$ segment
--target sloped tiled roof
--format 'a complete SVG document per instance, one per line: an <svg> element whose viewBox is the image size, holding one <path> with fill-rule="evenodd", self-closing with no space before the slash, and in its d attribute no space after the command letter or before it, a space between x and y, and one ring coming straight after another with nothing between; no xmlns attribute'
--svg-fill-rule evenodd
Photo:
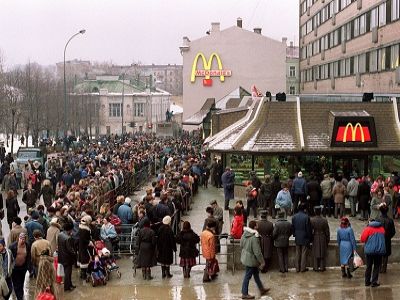
<svg viewBox="0 0 400 300"><path fill-rule="evenodd" d="M210 110L215 104L215 99L213 98L208 98L205 102L202 107L198 112L191 116L182 123L185 125L200 125L203 121L204 119L210 111Z"/></svg>

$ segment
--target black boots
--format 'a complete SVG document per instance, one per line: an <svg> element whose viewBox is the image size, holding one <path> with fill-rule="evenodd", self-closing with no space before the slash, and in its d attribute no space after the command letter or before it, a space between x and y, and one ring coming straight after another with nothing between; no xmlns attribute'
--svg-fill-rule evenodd
<svg viewBox="0 0 400 300"><path fill-rule="evenodd" d="M81 268L80 271L80 278L84 280L88 279L87 278L87 271L86 273L87 269L85 268Z"/></svg>
<svg viewBox="0 0 400 300"><path fill-rule="evenodd" d="M351 274L350 269L348 266L347 271L347 276L349 279L353 277Z"/></svg>
<svg viewBox="0 0 400 300"><path fill-rule="evenodd" d="M142 268L142 275L144 280L146 280L147 274L146 268Z"/></svg>
<svg viewBox="0 0 400 300"><path fill-rule="evenodd" d="M162 278L165 278L166 276L166 267L165 266L161 266L162 272Z"/></svg>
<svg viewBox="0 0 400 300"><path fill-rule="evenodd" d="M173 276L170 272L170 266L161 266L162 272L162 278L169 277L167 278L172 278Z"/></svg>
<svg viewBox="0 0 400 300"><path fill-rule="evenodd" d="M345 267L341 267L342 277L343 278L347 277L346 271Z"/></svg>
<svg viewBox="0 0 400 300"><path fill-rule="evenodd" d="M183 272L184 278L190 278L190 274L191 268L189 267L183 267Z"/></svg>
<svg viewBox="0 0 400 300"><path fill-rule="evenodd" d="M151 268L147 268L146 273L146 280L152 280L153 278L151 275Z"/></svg>

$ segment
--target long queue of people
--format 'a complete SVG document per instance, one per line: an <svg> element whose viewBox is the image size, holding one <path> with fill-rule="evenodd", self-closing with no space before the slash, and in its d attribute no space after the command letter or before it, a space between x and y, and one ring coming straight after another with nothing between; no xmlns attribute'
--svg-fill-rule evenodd
<svg viewBox="0 0 400 300"><path fill-rule="evenodd" d="M115 268L118 252L120 231L137 223L141 229L146 228L157 231L162 228L167 219L174 220L181 209L183 192L194 193L198 185L198 180L192 166L201 162L200 148L201 140L196 136L185 134L179 139L159 139L152 135L127 135L122 138L111 140L107 144L91 143L79 149L67 153L61 158L50 159L43 165L30 161L25 167L21 182L17 181L16 170L21 167L16 165L11 156L7 156L1 166L3 189L5 196L5 212L2 217L6 218L11 230L9 236L0 240L0 285L4 299L8 299L14 290L17 299L23 299L25 275L28 271L31 278L36 278L35 296L45 293L48 288L51 294L57 294L57 283L59 275L63 275L64 291L69 291L75 288L71 275L74 265L80 268L81 279L94 278L99 269ZM136 175L145 170L150 172L156 168L165 168L165 172L160 172L153 189L140 203L135 203L127 196L133 194ZM17 196L22 193L22 200L27 208L27 216L21 216L21 209ZM119 191L121 186L128 187L124 195L115 195L111 192ZM163 273L167 265L163 263Z"/></svg>

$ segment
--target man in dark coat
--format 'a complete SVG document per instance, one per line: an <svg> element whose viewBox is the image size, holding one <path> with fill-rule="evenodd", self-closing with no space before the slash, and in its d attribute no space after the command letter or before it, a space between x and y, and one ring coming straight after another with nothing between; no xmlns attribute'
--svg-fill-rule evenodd
<svg viewBox="0 0 400 300"><path fill-rule="evenodd" d="M298 172L297 177L293 180L293 184L291 189L291 193L292 193L294 197L293 206L293 210L296 214L298 207L299 203L306 203L307 187L306 181L303 177L303 173L301 172L302 171Z"/></svg>
<svg viewBox="0 0 400 300"><path fill-rule="evenodd" d="M305 204L302 203L298 208L300 210L292 217L292 226L293 236L295 237L296 251L296 272L305 272L309 270L306 267L307 251L312 238L312 231L310 219L306 213L306 209Z"/></svg>
<svg viewBox="0 0 400 300"><path fill-rule="evenodd" d="M258 223L257 228L258 226L258 232L260 236L261 248L262 252L265 262L264 268L260 271L265 274L268 270L271 263L273 244L273 223L268 220L267 219L267 211L261 211L261 219Z"/></svg>
<svg viewBox="0 0 400 300"><path fill-rule="evenodd" d="M358 193L357 197L359 201L359 205L358 208L360 212L360 219L358 220L364 221L368 220L368 214L370 206L371 195L370 191L370 187L366 179L364 177L362 181L359 185L357 193Z"/></svg>
<svg viewBox="0 0 400 300"><path fill-rule="evenodd" d="M30 208L31 209L35 207L38 197L37 191L32 188L32 184L29 183L27 187L28 187L26 191L25 190L22 197L22 201L26 204L27 208L27 210L28 212Z"/></svg>
<svg viewBox="0 0 400 300"><path fill-rule="evenodd" d="M288 272L288 255L289 239L292 234L292 225L285 218L285 212L279 210L278 215L278 219L274 226L273 233L274 246L276 247L278 256L280 273Z"/></svg>
<svg viewBox="0 0 400 300"><path fill-rule="evenodd" d="M71 236L73 228L73 224L69 222L66 222L62 232L58 234L58 262L63 265L65 274L64 281L64 291L68 291L72 290L77 287L73 285L71 277L72 273L72 268L75 263L76 258L76 254L74 249L73 242Z"/></svg>
<svg viewBox="0 0 400 300"><path fill-rule="evenodd" d="M138 235L138 241L137 243L138 247L137 254L138 252L137 261L137 266L142 268L143 279L148 280L154 279L151 275L151 267L156 265L156 248L157 244L155 232L150 228L150 222L148 219L144 221L142 230L141 228Z"/></svg>
<svg viewBox="0 0 400 300"><path fill-rule="evenodd" d="M229 210L229 201L234 198L234 189L235 177L235 173L228 167L226 167L225 171L222 175L221 179L222 181L222 185L224 189L225 206L225 210Z"/></svg>
<svg viewBox="0 0 400 300"><path fill-rule="evenodd" d="M259 198L260 206L264 209L262 210L267 210L268 204L268 202L271 197L271 191L272 193L271 186L271 180L269 175L266 175L265 178L265 182L261 185L259 194Z"/></svg>
<svg viewBox="0 0 400 300"><path fill-rule="evenodd" d="M282 184L279 178L279 174L275 174L274 177L274 179L271 185L271 195L269 199L268 200L268 211L269 215L271 215L274 220L275 218L276 213L275 208L275 201L279 192L282 188Z"/></svg>
<svg viewBox="0 0 400 300"><path fill-rule="evenodd" d="M157 246L158 252L157 261L161 264L162 274L162 278L166 277L170 278L173 276L170 272L170 266L173 262L173 252L177 251L174 235L170 225L171 223L171 216L165 216L162 221L163 224L160 227L158 231Z"/></svg>
<svg viewBox="0 0 400 300"><path fill-rule="evenodd" d="M311 218L311 224L313 237L312 246L312 250L314 263L313 266L313 270L317 272L320 271L325 271L327 251L328 246L330 239L330 231L328 223L326 219L321 216L321 212L322 210L321 206L314 207L315 216Z"/></svg>
<svg viewBox="0 0 400 300"><path fill-rule="evenodd" d="M321 199L322 195L322 191L320 186L315 176L312 176L310 180L307 184L308 197L309 197L307 202L308 206L307 209L310 215L314 215L314 207L320 204Z"/></svg>
<svg viewBox="0 0 400 300"><path fill-rule="evenodd" d="M385 205L380 206L381 216L377 221L378 221L383 225L385 232L385 241L386 253L382 258L382 266L380 272L382 273L386 273L387 269L388 258L391 254L391 240L394 236L396 232L393 219L388 217L388 207Z"/></svg>

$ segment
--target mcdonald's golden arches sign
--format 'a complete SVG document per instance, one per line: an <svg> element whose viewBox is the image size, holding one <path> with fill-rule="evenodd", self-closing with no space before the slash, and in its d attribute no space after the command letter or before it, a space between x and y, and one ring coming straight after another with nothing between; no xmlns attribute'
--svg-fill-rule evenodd
<svg viewBox="0 0 400 300"><path fill-rule="evenodd" d="M331 145L334 146L347 147L362 146L360 147L376 146L377 144L375 126L374 119L371 117L364 117L352 118L347 117L343 118L335 118Z"/></svg>
<svg viewBox="0 0 400 300"><path fill-rule="evenodd" d="M196 80L196 77L203 77L203 86L212 86L213 81L211 77L219 77L220 81L223 82L225 81L225 77L228 77L232 75L232 70L223 69L222 62L219 55L214 52L209 56L208 61L204 54L200 52L195 57L192 66L191 77L190 79L193 84ZM203 69L198 69L198 62L200 58ZM219 69L213 69L213 63L214 59L216 61L216 65Z"/></svg>

